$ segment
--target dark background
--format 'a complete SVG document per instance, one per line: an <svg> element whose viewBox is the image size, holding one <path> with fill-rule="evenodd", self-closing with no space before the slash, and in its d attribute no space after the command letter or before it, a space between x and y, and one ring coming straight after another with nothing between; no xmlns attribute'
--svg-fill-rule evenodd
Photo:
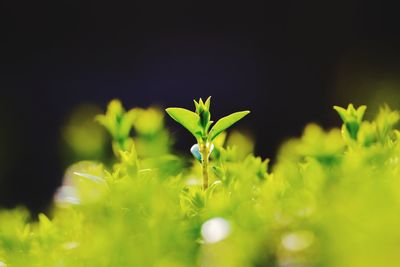
<svg viewBox="0 0 400 267"><path fill-rule="evenodd" d="M46 206L60 180L65 167L59 158L60 127L73 107L81 103L97 103L104 107L109 100L116 97L121 99L127 107L140 106L144 107L154 104L192 108L192 98L213 96L213 115L217 117L242 109L250 109L253 113L238 126L251 129L257 141L256 150L258 155L273 158L280 143L290 136L299 135L307 122L314 121L326 127L336 126L340 123L332 109L333 104L345 105L349 102L371 104L386 101L398 109L398 94L400 59L398 8L389 1L209 1L142 1L123 3L112 1L57 1L49 3L33 1L5 1L1 3L0 100L0 203L6 206L23 203L36 210ZM168 125L178 138L177 147L183 152L193 141L189 135L169 121Z"/></svg>

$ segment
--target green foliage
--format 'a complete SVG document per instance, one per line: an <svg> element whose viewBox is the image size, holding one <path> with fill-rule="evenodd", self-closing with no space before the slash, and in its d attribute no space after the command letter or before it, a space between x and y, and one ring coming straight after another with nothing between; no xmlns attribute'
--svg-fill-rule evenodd
<svg viewBox="0 0 400 267"><path fill-rule="evenodd" d="M201 129L199 125L198 126L200 119L199 115L191 111L181 108L170 108L166 109L167 112L172 118L183 126L197 138L201 138Z"/></svg>
<svg viewBox="0 0 400 267"><path fill-rule="evenodd" d="M255 156L252 151L254 142L243 133L220 134L213 141L214 148L210 156L210 186L206 191L201 188L202 167L194 160L192 166L182 167L182 159L170 152L170 137L163 124L163 115L156 109L134 109L131 119L115 101L100 121L110 132L118 149L113 166L101 163L88 161L76 163L66 170L64 184L57 193L51 216L40 214L37 220L31 220L27 211L21 208L0 211L0 266L16 267L37 266L153 266L157 267L216 266L242 267L259 266L362 267L397 267L400 257L398 252L400 211L400 135L396 127L400 114L384 106L373 121L362 120L365 108L335 108L344 122L342 130L335 128L327 131L314 124L307 125L301 137L291 139L283 144L271 169L268 161ZM198 120L203 130L209 127L210 118L207 114L210 100L195 102ZM154 142L161 145L159 152L146 153L144 148ZM131 141L130 149L119 143L118 139ZM122 127L121 120L131 121ZM129 135L133 127L135 136ZM143 146L135 143L143 142Z"/></svg>
<svg viewBox="0 0 400 267"><path fill-rule="evenodd" d="M108 130L111 135L113 139L113 148L115 153L118 154L118 151L121 150L125 151L130 149L132 145L132 140L129 136L131 131L133 122L136 116L135 112L133 109L127 112L126 112L124 108L119 100L114 99L108 104L106 115L97 115L96 120L101 124Z"/></svg>
<svg viewBox="0 0 400 267"><path fill-rule="evenodd" d="M195 158L202 163L203 173L203 187L206 191L209 183L208 164L209 157L214 147L213 141L224 131L251 112L245 111L237 112L222 118L216 122L210 131L209 129L213 122L211 120L210 107L211 97L208 97L205 102L200 98L198 102L194 99L195 108L195 112L180 108L167 108L166 111L172 118L183 126L192 133L197 140L197 144L191 147L191 152Z"/></svg>
<svg viewBox="0 0 400 267"><path fill-rule="evenodd" d="M195 107L195 113L191 111L181 108L167 108L166 111L172 118L183 126L192 133L199 143L202 141L205 142L211 142L220 134L249 113L249 111L236 112L232 114L222 118L215 123L215 124L210 131L209 129L213 122L209 119L211 119L211 115L209 110L210 106L211 97L208 97L205 102L200 98L198 102L194 99Z"/></svg>
<svg viewBox="0 0 400 267"><path fill-rule="evenodd" d="M251 112L249 111L244 111L240 112L236 112L232 114L222 118L221 119L217 121L210 131L209 136L210 134L209 139L212 141L220 134L245 116Z"/></svg>
<svg viewBox="0 0 400 267"><path fill-rule="evenodd" d="M104 158L104 152L105 148L108 144L108 140L106 137L106 130L92 118L102 110L95 105L81 105L76 107L68 118L62 130L62 138L66 145L66 148L64 152L65 157L69 162L73 162L77 160L92 159L100 160Z"/></svg>
<svg viewBox="0 0 400 267"><path fill-rule="evenodd" d="M172 142L169 133L165 128L164 123L164 112L156 107L151 107L146 109L138 108L132 109L135 113L136 118L133 122L133 128L136 135L133 138L138 156L146 158L149 157L157 157L169 154L171 149Z"/></svg>
<svg viewBox="0 0 400 267"><path fill-rule="evenodd" d="M355 109L353 105L349 103L347 110L341 107L335 106L334 107L334 108L338 113L344 123L343 128L344 126L343 131L348 134L349 137L355 140L357 139L357 135L365 112L367 107L365 106L360 106L359 108Z"/></svg>

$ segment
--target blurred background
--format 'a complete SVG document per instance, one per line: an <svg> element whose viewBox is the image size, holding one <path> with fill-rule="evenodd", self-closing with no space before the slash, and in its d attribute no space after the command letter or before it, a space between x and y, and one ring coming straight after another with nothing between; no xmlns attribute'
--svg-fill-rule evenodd
<svg viewBox="0 0 400 267"><path fill-rule="evenodd" d="M58 1L47 3L38 2L4 1L0 4L1 39L0 48L0 205L7 206L24 203L34 210L45 208L61 181L64 169L73 161L65 150L71 130L66 125L89 125L84 143L92 153L86 155L89 159L96 155L96 147L90 150L91 141L98 140L106 149L109 145L99 132L91 132L93 114L104 111L108 100L119 97L127 108L155 105L162 107L177 106L193 108L192 99L212 95L212 115L216 118L238 110L249 109L253 112L237 126L252 135L256 141L256 154L273 159L280 144L289 137L299 135L307 122L316 122L327 128L341 125L331 105L365 104L369 106L367 116L373 117L379 105L386 102L393 108L400 108L400 38L398 9L388 1L208 1L132 1L125 3L106 1ZM167 118L167 125L171 130L176 143L176 150L186 154L193 140L191 136Z"/></svg>

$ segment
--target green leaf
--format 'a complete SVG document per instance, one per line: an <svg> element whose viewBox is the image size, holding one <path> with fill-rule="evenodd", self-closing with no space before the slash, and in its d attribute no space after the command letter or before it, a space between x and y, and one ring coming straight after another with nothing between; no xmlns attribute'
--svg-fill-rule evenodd
<svg viewBox="0 0 400 267"><path fill-rule="evenodd" d="M249 111L239 111L241 112L236 112L220 119L216 123L212 128L210 131L209 136L210 141L214 140L219 134L225 130L244 117L251 112Z"/></svg>
<svg viewBox="0 0 400 267"><path fill-rule="evenodd" d="M179 123L189 131L197 138L201 138L201 128L199 124L200 116L195 113L191 111L181 108L167 108L166 111L175 121Z"/></svg>
<svg viewBox="0 0 400 267"><path fill-rule="evenodd" d="M357 136L364 114L366 110L366 106L360 106L356 110L352 104L349 104L347 108L348 109L341 108L343 107L335 106L333 107L338 113L342 120L348 133L352 139L357 140Z"/></svg>
<svg viewBox="0 0 400 267"><path fill-rule="evenodd" d="M211 96L209 96L206 101L205 104L206 109L209 110L210 106Z"/></svg>
<svg viewBox="0 0 400 267"><path fill-rule="evenodd" d="M129 135L133 125L134 120L138 117L138 110L136 109L132 109L123 114L119 127L119 133L120 137L127 138Z"/></svg>
<svg viewBox="0 0 400 267"><path fill-rule="evenodd" d="M347 116L347 110L341 107L337 106L333 106L334 110L336 110L343 122L346 122L347 118L348 114Z"/></svg>
<svg viewBox="0 0 400 267"><path fill-rule="evenodd" d="M193 100L195 105L195 110L198 114L199 111L199 107L200 109L199 103L195 100Z"/></svg>
<svg viewBox="0 0 400 267"><path fill-rule="evenodd" d="M362 105L361 107L360 105L356 111L357 116L357 120L361 122L365 113L365 112L367 108L365 105Z"/></svg>

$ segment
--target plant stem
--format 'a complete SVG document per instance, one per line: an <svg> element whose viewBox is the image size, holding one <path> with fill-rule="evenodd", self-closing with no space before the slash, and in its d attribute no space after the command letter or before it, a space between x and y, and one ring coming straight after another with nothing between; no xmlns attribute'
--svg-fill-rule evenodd
<svg viewBox="0 0 400 267"><path fill-rule="evenodd" d="M209 153L209 147L207 143L200 144L200 152L202 156L202 164L203 182L203 188L205 191L208 187L208 171Z"/></svg>

